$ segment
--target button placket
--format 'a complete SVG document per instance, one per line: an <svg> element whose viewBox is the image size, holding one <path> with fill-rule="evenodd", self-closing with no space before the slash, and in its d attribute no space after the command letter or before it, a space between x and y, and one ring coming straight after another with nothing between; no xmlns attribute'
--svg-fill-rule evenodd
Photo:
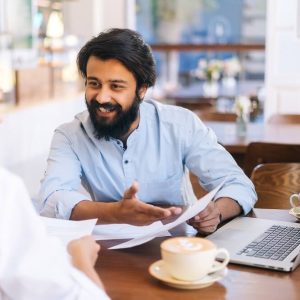
<svg viewBox="0 0 300 300"><path fill-rule="evenodd" d="M136 176L135 165L135 152L134 143L136 135L136 131L129 136L129 137L127 141L127 148L123 155L123 167L126 185L131 186L134 180L137 180Z"/></svg>
<svg viewBox="0 0 300 300"><path fill-rule="evenodd" d="M133 165L131 158L130 160L127 154L126 157L123 157L123 166L125 181L127 186L131 186L131 185L136 178L135 179L134 168L134 163Z"/></svg>

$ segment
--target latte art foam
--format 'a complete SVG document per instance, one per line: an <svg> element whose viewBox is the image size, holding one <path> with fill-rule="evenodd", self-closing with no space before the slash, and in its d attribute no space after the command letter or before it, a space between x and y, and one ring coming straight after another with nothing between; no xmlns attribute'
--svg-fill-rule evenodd
<svg viewBox="0 0 300 300"><path fill-rule="evenodd" d="M176 253L190 253L194 252L203 251L210 249L213 247L209 241L204 241L197 238L189 237L191 238L185 237L177 237L179 238L174 238L167 240L162 243L162 248L165 250L169 252Z"/></svg>
<svg viewBox="0 0 300 300"><path fill-rule="evenodd" d="M170 243L168 247L169 250L173 252L189 252L198 251L202 249L203 247L201 244L193 242L193 241L183 239L179 239L174 243Z"/></svg>

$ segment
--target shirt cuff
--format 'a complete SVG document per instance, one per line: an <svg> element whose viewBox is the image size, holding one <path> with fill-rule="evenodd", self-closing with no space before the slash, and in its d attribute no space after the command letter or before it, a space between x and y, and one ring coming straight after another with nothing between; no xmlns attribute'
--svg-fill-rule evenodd
<svg viewBox="0 0 300 300"><path fill-rule="evenodd" d="M80 202L84 200L86 200L93 201L90 199L88 199L87 195L80 193L80 192L64 190L59 190L50 195L47 199L44 208L41 210L40 215L48 217L53 217L61 219L70 219L71 213L73 208Z"/></svg>
<svg viewBox="0 0 300 300"><path fill-rule="evenodd" d="M233 199L238 202L238 203L241 207L243 210L244 215L247 215L252 209L257 199L256 194L253 190L249 190L249 188L245 188L240 186L232 185L231 185L223 187L214 197L216 199L223 197L228 197Z"/></svg>

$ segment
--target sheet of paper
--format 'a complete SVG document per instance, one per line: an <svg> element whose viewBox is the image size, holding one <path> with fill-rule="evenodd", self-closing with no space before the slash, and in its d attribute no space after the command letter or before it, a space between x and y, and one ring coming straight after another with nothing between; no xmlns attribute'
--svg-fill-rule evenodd
<svg viewBox="0 0 300 300"><path fill-rule="evenodd" d="M193 217L205 209L205 208L222 186L225 183L223 182L213 190L203 197L201 198L192 205L181 215L174 221L170 223L158 227L156 231L149 233L144 234L144 236L130 240L126 242L117 245L108 249L119 249L128 248L139 245L148 241L152 239L164 231L169 230L175 227Z"/></svg>
<svg viewBox="0 0 300 300"><path fill-rule="evenodd" d="M61 240L63 244L67 245L71 240L80 238L80 237L91 234L95 226L97 219L86 220L82 221L74 221L59 219L54 218L40 217L45 225L47 233L51 236L55 236Z"/></svg>
<svg viewBox="0 0 300 300"><path fill-rule="evenodd" d="M102 240L123 239L129 239L141 237L146 234L150 234L157 231L158 229L162 228L163 225L161 221L158 221L146 226L137 226L126 224L118 224L100 225L96 225L94 229L92 234L96 240ZM162 231L159 236L170 236L170 233L167 231Z"/></svg>

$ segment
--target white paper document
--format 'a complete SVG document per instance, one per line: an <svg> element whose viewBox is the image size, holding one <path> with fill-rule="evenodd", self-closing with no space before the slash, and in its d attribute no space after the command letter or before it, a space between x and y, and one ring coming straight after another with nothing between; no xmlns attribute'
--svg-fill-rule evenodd
<svg viewBox="0 0 300 300"><path fill-rule="evenodd" d="M159 226L150 232L146 230L144 235L142 236L117 245L108 249L119 249L128 248L142 244L156 237L161 233L169 230L177 226L193 217L205 209L205 208L222 186L224 182L223 182L213 190L208 193L208 194L201 198L190 206L189 206L187 210L182 214L174 221L165 225L161 223Z"/></svg>
<svg viewBox="0 0 300 300"><path fill-rule="evenodd" d="M71 240L80 238L80 237L91 234L95 226L97 219L93 219L81 221L73 221L61 219L50 218L44 217L40 217L45 225L48 235L57 237L61 240L64 245L67 245Z"/></svg>
<svg viewBox="0 0 300 300"><path fill-rule="evenodd" d="M145 235L146 233L149 234L156 231L162 227L162 221L157 221L147 226L137 226L126 224L118 224L100 225L96 225L92 233L93 237L97 240L102 240L123 239L131 239L141 237ZM170 234L167 230L163 232L161 232L159 236L170 236Z"/></svg>

